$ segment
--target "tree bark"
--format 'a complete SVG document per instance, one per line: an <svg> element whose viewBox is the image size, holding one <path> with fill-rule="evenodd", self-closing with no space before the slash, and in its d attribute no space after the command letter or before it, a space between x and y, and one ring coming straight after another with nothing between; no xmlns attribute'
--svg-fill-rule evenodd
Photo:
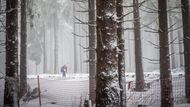
<svg viewBox="0 0 190 107"><path fill-rule="evenodd" d="M158 4L159 26L159 32L160 56L160 75L161 93L161 107L172 107L174 106L173 101L172 81L170 66L169 46L168 39L168 29L167 12L167 0L158 0Z"/></svg>
<svg viewBox="0 0 190 107"><path fill-rule="evenodd" d="M117 27L116 8L116 0L97 0L96 4L97 22L96 20L97 28L96 26L97 32L97 62L96 67L97 65L96 76L96 107L120 107L120 95L119 86L118 67L118 62L117 39L118 41L117 34Z"/></svg>
<svg viewBox="0 0 190 107"><path fill-rule="evenodd" d="M6 17L6 76L5 81L4 98L4 106L15 107L19 107L18 88L18 0L7 0L6 3L6 12L7 10Z"/></svg>
<svg viewBox="0 0 190 107"><path fill-rule="evenodd" d="M190 29L189 31L190 25L190 13L188 12L190 12L189 8L190 10L189 5L189 0L181 0L182 7L182 11L183 27L183 33L184 39L183 37L184 45L184 57L185 73L185 89L186 97L188 101L189 103L190 101L190 64L189 66L190 62Z"/></svg>
<svg viewBox="0 0 190 107"><path fill-rule="evenodd" d="M20 37L21 41L20 46L21 47L20 52L20 99L27 91L27 27L26 12L26 0L22 0L21 3L21 39Z"/></svg>
<svg viewBox="0 0 190 107"><path fill-rule="evenodd" d="M88 12L89 16L89 92L90 96L89 94L90 100L91 100L93 105L95 104L95 99L96 93L95 95L96 84L95 80L96 70L96 66L95 62L96 58L95 60L96 55L95 48L96 33L95 20L95 0L88 0L89 14Z"/></svg>
<svg viewBox="0 0 190 107"><path fill-rule="evenodd" d="M134 90L139 91L143 91L144 89L144 77L143 70L142 59L142 55L141 40L141 35L140 26L140 22L139 7L138 0L133 0L134 10L134 28L135 44L135 59L136 71L135 69L136 73L135 71L136 75L136 89Z"/></svg>
<svg viewBox="0 0 190 107"><path fill-rule="evenodd" d="M117 8L116 8L118 20L117 27L118 25L117 29L118 43L118 47L120 51L118 55L118 67L119 81L119 85L121 90L120 93L120 101L121 99L120 103L121 107L126 107L126 87L125 72L125 45L124 47L125 43L124 39L123 35L124 37L123 26L123 0L117 0Z"/></svg>

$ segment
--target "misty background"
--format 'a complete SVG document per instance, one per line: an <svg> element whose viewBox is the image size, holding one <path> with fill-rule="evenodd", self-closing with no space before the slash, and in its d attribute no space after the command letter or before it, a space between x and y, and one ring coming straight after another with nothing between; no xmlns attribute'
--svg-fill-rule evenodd
<svg viewBox="0 0 190 107"><path fill-rule="evenodd" d="M28 15L27 20L28 24L27 29L28 37L27 52L27 58L28 62L27 69L28 74L48 73L53 74L61 73L60 68L64 65L68 65L68 73L89 73L88 64L88 25L84 23L88 21L88 13L86 10L88 9L87 2L74 2L70 0L29 0L28 5L32 5L33 11L28 8ZM158 33L153 33L153 29L158 29L158 24L157 13L152 10L148 10L147 6L151 8L158 8L154 4L157 0L152 0L151 2L147 2L143 4L140 8L141 31L143 64L143 68L145 72L153 71L158 69L159 65L158 59L159 51L157 46L158 44ZM134 51L134 47L133 22L129 20L133 20L133 15L129 14L133 8L124 8L124 14L128 14L125 18L124 28L126 29L124 33L125 41L125 46L126 50L125 55L126 72L135 72ZM170 33L170 42L174 42L170 46L172 66L173 69L178 68L183 66L183 55L179 53L183 52L183 44L179 44L182 39L182 30L181 28ZM182 25L181 21L180 12L180 8L176 8L173 12L169 13L171 18L169 25L175 24L176 28ZM4 74L5 68L5 46L0 44L0 51L1 49L0 58L0 72ZM180 2L176 0L168 4L170 8L170 6L179 6ZM5 33L1 32L0 37L0 43L3 43L5 40ZM126 5L132 4L132 1L124 1ZM0 19L5 20L5 15L1 15ZM3 20L1 24L3 24Z"/></svg>

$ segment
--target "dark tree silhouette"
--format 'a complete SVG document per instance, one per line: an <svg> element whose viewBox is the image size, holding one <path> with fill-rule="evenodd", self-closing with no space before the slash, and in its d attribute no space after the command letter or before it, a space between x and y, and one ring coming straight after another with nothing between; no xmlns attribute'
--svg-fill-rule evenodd
<svg viewBox="0 0 190 107"><path fill-rule="evenodd" d="M4 98L4 106L7 107L17 107L19 106L18 89L18 0L7 0L6 3L6 39L6 74L5 81Z"/></svg>
<svg viewBox="0 0 190 107"><path fill-rule="evenodd" d="M95 0L88 0L88 6L89 10L87 11L89 11L88 15L90 16L88 18L89 22L89 95L90 99L92 102L92 104L95 104L95 88L96 84L95 80L96 68L95 60L97 59L95 59L96 55L95 48L96 32L95 21Z"/></svg>
<svg viewBox="0 0 190 107"><path fill-rule="evenodd" d="M20 48L21 46L20 53L20 66L21 64L20 69L20 97L22 97L27 91L27 25L26 10L26 0L21 0L21 41Z"/></svg>
<svg viewBox="0 0 190 107"><path fill-rule="evenodd" d="M136 89L134 90L139 91L143 91L144 89L144 76L143 72L142 57L141 39L140 22L139 7L139 5L138 0L133 0L133 7L134 5L133 9L134 8L133 12L134 14L133 13L134 19L133 17L134 21L134 34L135 38L134 36L135 40L135 64L136 68L135 66L136 80Z"/></svg>
<svg viewBox="0 0 190 107"><path fill-rule="evenodd" d="M173 97L172 84L172 80L170 66L169 46L168 39L168 29L167 12L167 0L158 0L158 4L159 26L159 35L160 53L160 75L161 93L161 107L173 107Z"/></svg>
<svg viewBox="0 0 190 107"><path fill-rule="evenodd" d="M182 11L183 27L183 32L184 40L183 38L184 44L184 58L185 62L184 60L185 68L185 89L186 97L188 100L189 103L190 101L190 28L189 30L190 26L190 13L188 12L190 12L189 8L190 10L189 5L189 0L181 0L182 7Z"/></svg>

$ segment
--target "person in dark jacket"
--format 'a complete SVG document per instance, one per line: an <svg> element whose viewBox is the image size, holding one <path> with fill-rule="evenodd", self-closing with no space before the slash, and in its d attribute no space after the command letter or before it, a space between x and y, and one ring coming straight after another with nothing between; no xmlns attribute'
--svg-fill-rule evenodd
<svg viewBox="0 0 190 107"><path fill-rule="evenodd" d="M66 77L67 70L67 66L65 65L64 64L61 68L62 77Z"/></svg>

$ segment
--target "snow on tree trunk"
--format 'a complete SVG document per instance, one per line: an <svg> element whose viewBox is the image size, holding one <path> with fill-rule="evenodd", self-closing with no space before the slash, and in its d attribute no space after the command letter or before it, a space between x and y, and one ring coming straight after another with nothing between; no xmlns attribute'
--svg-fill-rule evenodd
<svg viewBox="0 0 190 107"><path fill-rule="evenodd" d="M96 55L95 48L96 30L95 23L95 0L88 0L89 16L89 95L90 99L92 102L92 104L95 104L95 87L96 85L95 80L96 68L95 59Z"/></svg>
<svg viewBox="0 0 190 107"><path fill-rule="evenodd" d="M120 95L121 103L120 102L121 107L126 107L126 87L125 72L125 50L124 43L125 43L124 39L123 24L122 25L123 21L123 0L117 0L117 8L116 8L118 20L117 27L118 25L117 29L118 41L118 47L120 51L119 50L118 59L118 65L119 81L119 85L121 89L120 91Z"/></svg>
<svg viewBox="0 0 190 107"><path fill-rule="evenodd" d="M173 101L172 81L170 65L169 47L168 38L168 29L167 12L167 0L158 0L158 4L159 26L159 32L160 56L160 75L161 93L161 107L172 107L174 106Z"/></svg>
<svg viewBox="0 0 190 107"><path fill-rule="evenodd" d="M6 76L5 81L4 98L4 106L14 107L18 107L19 106L18 89L18 9L18 0L7 0L6 3L6 12L7 10L6 17Z"/></svg>
<svg viewBox="0 0 190 107"><path fill-rule="evenodd" d="M118 41L117 32L117 27L116 6L116 0L97 0L96 5L97 19L97 51L97 57L96 84L96 107L120 107L120 89L119 85L118 68L118 56L117 39Z"/></svg>
<svg viewBox="0 0 190 107"><path fill-rule="evenodd" d="M21 46L20 59L20 66L21 64L20 69L20 92L19 96L22 97L27 91L27 53L26 55L27 51L27 30L26 23L27 25L26 18L26 0L21 0L21 43L20 48Z"/></svg>
<svg viewBox="0 0 190 107"><path fill-rule="evenodd" d="M184 40L183 44L184 42L184 56L185 62L184 60L185 64L185 89L186 97L188 100L189 103L190 101L190 64L189 66L190 62L190 29L189 31L190 25L190 18L189 20L190 13L188 12L190 12L189 8L190 10L189 5L189 0L181 0L182 7L182 11L183 27L183 33L184 37L183 42Z"/></svg>
<svg viewBox="0 0 190 107"><path fill-rule="evenodd" d="M138 0L133 0L134 10L134 34L135 38L134 36L135 40L135 63L136 69L135 67L136 71L135 69L136 75L136 86L135 90L138 91L143 91L144 89L144 76L143 72L142 57L142 53L141 42L141 38L140 23L139 8Z"/></svg>

